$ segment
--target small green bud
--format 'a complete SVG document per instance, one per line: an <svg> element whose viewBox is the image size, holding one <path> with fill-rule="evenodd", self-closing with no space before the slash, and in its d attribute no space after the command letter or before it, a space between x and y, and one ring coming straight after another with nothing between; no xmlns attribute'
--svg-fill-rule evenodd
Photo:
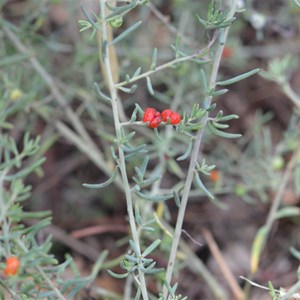
<svg viewBox="0 0 300 300"><path fill-rule="evenodd" d="M247 191L245 186L241 184L239 184L235 186L234 191L237 196L242 197L246 195Z"/></svg>
<svg viewBox="0 0 300 300"><path fill-rule="evenodd" d="M123 17L119 15L116 16L112 19L109 21L110 26L113 28L119 28L123 23Z"/></svg>
<svg viewBox="0 0 300 300"><path fill-rule="evenodd" d="M277 171L281 170L284 166L285 163L283 157L279 155L278 155L274 157L272 161L272 165L273 169Z"/></svg>

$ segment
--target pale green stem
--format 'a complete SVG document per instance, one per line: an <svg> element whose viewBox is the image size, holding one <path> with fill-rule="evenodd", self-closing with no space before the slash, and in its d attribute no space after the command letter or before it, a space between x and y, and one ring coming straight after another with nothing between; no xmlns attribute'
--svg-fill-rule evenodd
<svg viewBox="0 0 300 300"><path fill-rule="evenodd" d="M300 96L297 95L291 87L289 83L285 83L281 84L279 83L281 86L282 90L287 97L296 105L299 110L300 108Z"/></svg>
<svg viewBox="0 0 300 300"><path fill-rule="evenodd" d="M145 78L157 72L164 70L164 69L173 67L175 65L183 62L192 60L192 59L201 57L203 55L208 52L215 41L213 38L210 43L204 48L196 53L193 54L188 56L177 58L171 61L156 67L155 69L151 70L150 70L132 78L128 81L124 81L117 84L114 86L117 88L130 84L139 80L143 78Z"/></svg>
<svg viewBox="0 0 300 300"><path fill-rule="evenodd" d="M106 41L107 41L107 24L103 21L101 24L102 41L102 45L105 45L103 52L102 57L104 64L109 88L111 97L111 101L113 113L114 124L116 133L117 141L120 141L122 137L121 134L121 125L119 116L118 103L118 98L117 91L114 84L113 79L110 63L109 50L109 46ZM123 183L127 205L127 210L133 241L140 252L141 252L140 247L139 236L135 220L133 208L133 201L130 187L127 174L126 168L125 157L124 152L121 146L122 145L118 145L119 161L119 166ZM139 281L142 294L144 300L148 300L148 296L145 277L143 272L139 270ZM106 0L100 0L101 16L101 20L105 20L105 6Z"/></svg>
<svg viewBox="0 0 300 300"><path fill-rule="evenodd" d="M193 179L194 175L195 164L199 157L199 152L203 137L205 128L208 119L208 115L207 113L203 120L203 126L197 133L194 145L193 146L192 153L185 183L181 200L181 203L178 214L170 254L166 272L166 276L165 281L170 284L173 272L176 259L176 255L181 235L182 227L184 219L186 208ZM209 84L209 88L213 88L215 87L218 71L225 42L229 31L229 26L228 28L223 29L222 44L219 44L216 50L215 59L212 68ZM228 18L232 18L234 16L237 6L237 0L234 0L232 4L230 14L229 12ZM165 285L163 290L163 294L166 300L167 299L168 291ZM212 97L209 97L208 103L211 104Z"/></svg>

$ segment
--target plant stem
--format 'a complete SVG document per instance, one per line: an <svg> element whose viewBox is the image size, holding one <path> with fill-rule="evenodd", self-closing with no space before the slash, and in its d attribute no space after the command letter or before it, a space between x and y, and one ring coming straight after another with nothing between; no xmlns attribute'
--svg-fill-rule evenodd
<svg viewBox="0 0 300 300"><path fill-rule="evenodd" d="M170 68L175 65L186 61L189 61L195 58L198 58L208 52L216 40L213 38L207 46L196 53L195 53L191 55L178 58L175 59L171 61L161 65L157 67L153 70L150 70L132 78L128 81L124 81L114 85L117 88L130 84L143 78L145 78L155 73L165 69Z"/></svg>
<svg viewBox="0 0 300 300"><path fill-rule="evenodd" d="M208 120L208 112L203 119L203 126L197 133L194 145L193 146L192 153L185 183L182 196L181 203L178 214L175 229L173 240L166 272L166 276L165 281L170 284L173 272L176 259L176 255L180 239L186 208L193 179L194 173L195 164L199 157L199 152L203 137L206 124ZM224 32L222 32L222 43L219 43L216 50L215 59L213 63L209 84L208 88L210 89L215 87L217 76L222 54L225 42L229 31L229 27L223 29L219 30ZM233 17L236 11L237 5L237 0L233 0L230 11L228 15L228 19ZM163 291L164 298L167 299L168 293L166 286L164 286ZM211 103L212 98L211 95L208 99L208 103Z"/></svg>
<svg viewBox="0 0 300 300"><path fill-rule="evenodd" d="M121 130L121 125L119 115L117 90L113 81L112 71L111 69L109 57L109 46L107 43L107 25L105 21L105 6L106 0L100 0L101 17L102 23L101 21L102 44L106 46L103 48L102 59L103 59L106 76L111 97L111 101L113 113L114 124L116 133L117 141L120 141L122 137ZM119 166L124 187L125 194L127 206L127 210L133 241L140 253L140 247L139 236L135 220L133 208L133 201L130 187L127 174L126 167L124 152L120 144L118 145L119 161ZM142 294L144 300L148 300L148 296L145 277L143 272L139 270L139 276L140 286Z"/></svg>
<svg viewBox="0 0 300 300"><path fill-rule="evenodd" d="M295 104L298 109L300 109L300 96L297 95L291 87L289 83L285 82L287 83L280 84L279 82L280 87L281 85L282 90L287 97Z"/></svg>

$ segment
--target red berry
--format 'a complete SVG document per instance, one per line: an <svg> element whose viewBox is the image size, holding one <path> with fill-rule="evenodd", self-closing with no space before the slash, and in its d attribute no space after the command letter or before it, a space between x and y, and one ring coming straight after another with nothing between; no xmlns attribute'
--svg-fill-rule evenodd
<svg viewBox="0 0 300 300"><path fill-rule="evenodd" d="M157 113L159 114L155 116L154 119L151 120L149 125L147 126L150 128L157 128L161 122L162 120L160 113Z"/></svg>
<svg viewBox="0 0 300 300"><path fill-rule="evenodd" d="M156 109L152 108L147 108L144 113L143 120L144 123L151 122L155 117L157 112Z"/></svg>
<svg viewBox="0 0 300 300"><path fill-rule="evenodd" d="M180 123L181 119L181 115L179 113L173 112L170 116L170 124L175 125Z"/></svg>
<svg viewBox="0 0 300 300"><path fill-rule="evenodd" d="M16 257L11 256L13 257L8 257L6 261L6 266L4 270L4 274L7 276L12 276L17 274L19 268L20 262L19 264L19 259Z"/></svg>
<svg viewBox="0 0 300 300"><path fill-rule="evenodd" d="M230 48L225 46L223 49L222 56L222 58L231 58L233 55L233 50Z"/></svg>
<svg viewBox="0 0 300 300"><path fill-rule="evenodd" d="M173 112L173 111L169 109L165 109L164 111L163 109L162 115L161 113L163 121L166 122L167 122L170 117L170 116Z"/></svg>
<svg viewBox="0 0 300 300"><path fill-rule="evenodd" d="M210 176L209 177L211 181L215 183L219 181L220 179L220 172L217 170L213 170L210 172Z"/></svg>

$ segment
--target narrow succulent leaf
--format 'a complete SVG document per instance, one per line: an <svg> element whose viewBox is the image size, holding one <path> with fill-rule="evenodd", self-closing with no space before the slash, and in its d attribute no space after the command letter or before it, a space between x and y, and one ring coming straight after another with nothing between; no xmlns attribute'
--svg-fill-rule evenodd
<svg viewBox="0 0 300 300"><path fill-rule="evenodd" d="M230 90L226 89L222 89L220 90L216 90L218 91L214 90L210 91L209 95L211 95L213 97L219 96L224 94L228 92Z"/></svg>
<svg viewBox="0 0 300 300"><path fill-rule="evenodd" d="M118 274L110 270L108 270L108 273L113 277L119 279L123 279L128 277L129 273L130 272L123 273L125 274Z"/></svg>
<svg viewBox="0 0 300 300"><path fill-rule="evenodd" d="M215 135L225 138L233 139L234 138L239 138L243 135L240 134L237 134L224 132L220 130L219 130L212 125L211 122L207 122L207 127L211 132L212 133Z"/></svg>
<svg viewBox="0 0 300 300"><path fill-rule="evenodd" d="M81 4L81 9L83 13L88 20L90 22L94 29L98 30L99 28L98 24L94 22L94 21L90 15L86 10L83 4Z"/></svg>
<svg viewBox="0 0 300 300"><path fill-rule="evenodd" d="M107 3L109 2L106 2L106 6L113 12L105 18L108 20L114 17L122 14L123 15L130 11L132 9L136 6L138 0L134 0L129 3L129 4L121 6L112 6Z"/></svg>
<svg viewBox="0 0 300 300"><path fill-rule="evenodd" d="M140 251L135 243L131 240L129 240L129 243L134 252L135 252L136 256L138 256L138 258L141 254Z"/></svg>
<svg viewBox="0 0 300 300"><path fill-rule="evenodd" d="M46 160L46 158L42 158L35 162L31 165L12 175L10 175L4 176L4 179L8 181L10 181L14 179L22 178L26 176L31 173L43 164Z"/></svg>
<svg viewBox="0 0 300 300"><path fill-rule="evenodd" d="M217 119L218 122L222 122L229 121L233 119L238 119L239 117L238 115L232 114L231 115L223 116Z"/></svg>
<svg viewBox="0 0 300 300"><path fill-rule="evenodd" d="M136 203L135 208L135 219L137 224L141 226L142 224L142 219L140 214L138 205Z"/></svg>
<svg viewBox="0 0 300 300"><path fill-rule="evenodd" d="M143 177L144 177L142 173L138 167L134 167L136 173L140 182L143 181Z"/></svg>
<svg viewBox="0 0 300 300"><path fill-rule="evenodd" d="M171 297L174 298L175 296L175 292L176 288L174 289L172 288L168 281L164 280L164 284L166 287Z"/></svg>
<svg viewBox="0 0 300 300"><path fill-rule="evenodd" d="M178 208L180 207L181 203L180 197L177 191L173 191L173 196L176 204Z"/></svg>
<svg viewBox="0 0 300 300"><path fill-rule="evenodd" d="M151 185L158 180L160 180L162 177L162 175L158 174L156 175L154 175L147 179L142 181L141 183L140 181L140 187L142 188L149 187L147 186Z"/></svg>
<svg viewBox="0 0 300 300"><path fill-rule="evenodd" d="M137 117L138 107L135 107L135 109L133 111L129 122L132 123L136 121Z"/></svg>
<svg viewBox="0 0 300 300"><path fill-rule="evenodd" d="M147 226L142 226L142 230L149 232L155 232L155 228Z"/></svg>
<svg viewBox="0 0 300 300"><path fill-rule="evenodd" d="M206 76L204 71L201 67L200 74L200 78L201 86L203 87L204 91L208 91L208 86Z"/></svg>
<svg viewBox="0 0 300 300"><path fill-rule="evenodd" d="M125 77L126 82L129 83L130 82L130 78L129 74L126 74Z"/></svg>
<svg viewBox="0 0 300 300"><path fill-rule="evenodd" d="M147 195L141 192L136 191L136 194L143 199L154 202L161 202L171 199L173 196L173 194L161 195Z"/></svg>
<svg viewBox="0 0 300 300"><path fill-rule="evenodd" d="M110 98L102 92L98 84L99 83L94 82L94 85L98 94L103 101L104 99L104 101L109 103L110 101L111 103L111 98Z"/></svg>
<svg viewBox="0 0 300 300"><path fill-rule="evenodd" d="M213 128L214 127L220 129L225 129L229 127L229 125L227 124L220 124L214 121L212 123Z"/></svg>
<svg viewBox="0 0 300 300"><path fill-rule="evenodd" d="M194 182L197 188L198 188L204 192L210 199L214 199L214 197L206 188L202 182L200 177L198 173L196 172L195 171L194 180L195 178Z"/></svg>
<svg viewBox="0 0 300 300"><path fill-rule="evenodd" d="M139 259L136 257L132 255L125 255L125 259L126 258L128 262L133 263L135 264L139 262Z"/></svg>
<svg viewBox="0 0 300 300"><path fill-rule="evenodd" d="M131 77L134 78L140 75L141 71L141 67L138 67L133 76Z"/></svg>
<svg viewBox="0 0 300 300"><path fill-rule="evenodd" d="M300 251L297 250L293 247L291 247L290 250L291 254L297 259L300 261Z"/></svg>
<svg viewBox="0 0 300 300"><path fill-rule="evenodd" d="M255 238L253 242L251 251L250 268L251 273L253 274L257 271L260 259L260 256L262 252L268 233L268 231L266 227L264 226L257 231Z"/></svg>
<svg viewBox="0 0 300 300"><path fill-rule="evenodd" d="M150 70L155 70L155 69L157 65L157 48L154 48L152 56L152 60L150 68Z"/></svg>
<svg viewBox="0 0 300 300"><path fill-rule="evenodd" d="M224 86L232 84L245 79L259 72L261 70L258 68L255 69L250 71L242 74L240 75L227 80L218 82L215 84L222 86Z"/></svg>
<svg viewBox="0 0 300 300"><path fill-rule="evenodd" d="M300 208L298 207L286 207L282 208L276 212L274 218L277 219L293 217L298 216L300 215Z"/></svg>
<svg viewBox="0 0 300 300"><path fill-rule="evenodd" d="M139 169L140 169L140 171L143 177L145 176L145 171L146 173L147 166L149 162L149 157L148 155L146 156L145 157L142 164Z"/></svg>
<svg viewBox="0 0 300 300"><path fill-rule="evenodd" d="M142 254L142 257L146 257L147 256L156 249L161 242L161 241L162 240L158 239L154 241L151 245L146 248Z"/></svg>
<svg viewBox="0 0 300 300"><path fill-rule="evenodd" d="M191 152L193 144L193 140L191 138L190 140L188 146L186 150L183 155L182 155L175 160L180 161L187 159L189 156Z"/></svg>
<svg viewBox="0 0 300 300"><path fill-rule="evenodd" d="M106 187L112 183L113 183L116 177L117 177L118 171L118 166L116 166L113 172L111 177L106 181L104 183L96 184L90 184L84 183L83 186L87 188L98 189L100 189Z"/></svg>
<svg viewBox="0 0 300 300"><path fill-rule="evenodd" d="M119 161L119 158L117 156L113 147L113 146L110 147L111 151L111 154L116 163L120 162Z"/></svg>
<svg viewBox="0 0 300 300"><path fill-rule="evenodd" d="M111 45L114 45L123 39L127 36L132 32L138 28L142 23L142 21L138 21L138 22L134 24L127 29L114 39L113 40L111 43Z"/></svg>
<svg viewBox="0 0 300 300"><path fill-rule="evenodd" d="M119 87L117 88L120 90L126 93L132 94L133 93L134 93L137 87L137 85L133 85L131 88Z"/></svg>
<svg viewBox="0 0 300 300"><path fill-rule="evenodd" d="M154 94L154 92L151 81L149 77L146 77L147 87L149 93L153 96Z"/></svg>
<svg viewBox="0 0 300 300"><path fill-rule="evenodd" d="M129 153L134 153L141 152L141 150L145 150L146 146L144 143L143 145L141 145L137 147L128 147L124 145L122 145L122 150L123 148L124 152ZM144 151L143 152L144 154Z"/></svg>

